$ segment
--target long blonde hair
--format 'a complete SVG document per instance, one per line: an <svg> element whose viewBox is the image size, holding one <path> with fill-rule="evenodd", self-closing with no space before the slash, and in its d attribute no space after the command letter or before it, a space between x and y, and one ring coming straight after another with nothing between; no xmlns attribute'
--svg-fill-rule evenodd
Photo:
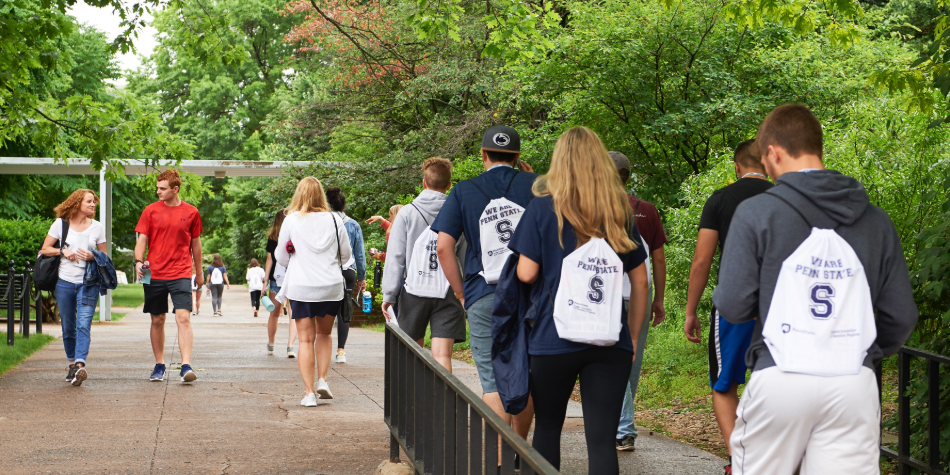
<svg viewBox="0 0 950 475"><path fill-rule="evenodd" d="M633 213L616 168L597 134L585 127L574 127L563 133L557 141L548 173L538 178L531 189L534 195L539 197L549 195L553 198L554 210L558 219L559 240L563 249L563 222L565 218L573 225L579 247L593 238L606 238L616 253L627 253L637 248L636 243L628 236L628 229L633 223Z"/></svg>
<svg viewBox="0 0 950 475"><path fill-rule="evenodd" d="M296 188L291 204L286 210L287 215L298 213L301 215L312 212L327 212L329 209L325 193L321 183L316 177L309 176L301 179Z"/></svg>

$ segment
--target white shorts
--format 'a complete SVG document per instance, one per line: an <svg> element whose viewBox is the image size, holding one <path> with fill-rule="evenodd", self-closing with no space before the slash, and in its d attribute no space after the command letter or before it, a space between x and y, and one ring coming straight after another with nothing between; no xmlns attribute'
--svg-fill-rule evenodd
<svg viewBox="0 0 950 475"><path fill-rule="evenodd" d="M733 475L792 475L801 462L801 475L834 474L864 475L880 473L880 404L875 374L864 366L857 375L827 377L782 372L777 366L753 372L737 410L737 423L730 439Z"/></svg>

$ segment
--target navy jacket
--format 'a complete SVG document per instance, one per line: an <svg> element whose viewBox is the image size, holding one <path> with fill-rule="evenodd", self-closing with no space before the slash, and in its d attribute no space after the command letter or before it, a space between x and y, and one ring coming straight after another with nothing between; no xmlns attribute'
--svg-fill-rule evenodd
<svg viewBox="0 0 950 475"><path fill-rule="evenodd" d="M87 263L84 276L83 285L88 286L93 285L97 286L99 295L106 295L107 291L116 289L117 285L117 278L115 269L111 260L106 254L94 249L92 252L95 259L95 265L91 262Z"/></svg>
<svg viewBox="0 0 950 475"><path fill-rule="evenodd" d="M504 266L495 289L495 297L492 316L492 364L499 394L506 412L510 414L518 414L525 409L530 391L529 376L528 335L530 331L530 326L536 318L538 307L532 303L538 296L541 287L523 283L518 279L516 271L520 254L512 252Z"/></svg>

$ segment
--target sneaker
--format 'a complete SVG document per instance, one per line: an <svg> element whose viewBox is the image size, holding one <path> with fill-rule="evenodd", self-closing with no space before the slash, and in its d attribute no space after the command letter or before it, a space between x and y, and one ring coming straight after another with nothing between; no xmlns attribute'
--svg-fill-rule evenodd
<svg viewBox="0 0 950 475"><path fill-rule="evenodd" d="M288 348L287 346L287 357L290 358L295 358L296 355L293 346L289 346Z"/></svg>
<svg viewBox="0 0 950 475"><path fill-rule="evenodd" d="M309 393L306 397L302 399L300 405L307 407L317 407L317 399L314 393Z"/></svg>
<svg viewBox="0 0 950 475"><path fill-rule="evenodd" d="M732 475L731 464L731 463L725 466L724 467L724 471L725 475Z"/></svg>
<svg viewBox="0 0 950 475"><path fill-rule="evenodd" d="M346 363L346 357L345 353L338 353L336 359L336 363Z"/></svg>
<svg viewBox="0 0 950 475"><path fill-rule="evenodd" d="M267 354L269 355L273 355L274 353L274 346L272 345L267 345Z"/></svg>
<svg viewBox="0 0 950 475"><path fill-rule="evenodd" d="M67 369L67 375L65 381L67 382L71 382L75 376L76 368L75 364L70 364Z"/></svg>
<svg viewBox="0 0 950 475"><path fill-rule="evenodd" d="M333 399L332 393L331 393L328 385L325 380L319 380L317 384L317 393L320 399Z"/></svg>
<svg viewBox="0 0 950 475"><path fill-rule="evenodd" d="M81 386L83 382L88 378L88 374L84 366L80 367L77 367L74 377L71 381L72 386Z"/></svg>
<svg viewBox="0 0 950 475"><path fill-rule="evenodd" d="M189 364L183 364L181 368L181 372L180 374L182 382L192 382L196 380L198 375L194 372Z"/></svg>
<svg viewBox="0 0 950 475"><path fill-rule="evenodd" d="M616 449L619 451L635 451L635 443L636 437L632 435L627 435L620 439L617 439L616 444Z"/></svg>
<svg viewBox="0 0 950 475"><path fill-rule="evenodd" d="M164 364L156 364L150 378L151 381L164 381L165 377L166 367Z"/></svg>

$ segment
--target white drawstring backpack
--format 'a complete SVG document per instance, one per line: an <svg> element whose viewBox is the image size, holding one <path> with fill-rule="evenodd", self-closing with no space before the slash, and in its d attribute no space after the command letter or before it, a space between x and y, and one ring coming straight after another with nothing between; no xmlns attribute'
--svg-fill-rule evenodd
<svg viewBox="0 0 950 475"><path fill-rule="evenodd" d="M863 265L850 245L832 229L817 228L794 206L783 198L771 193L791 207L811 226L811 233L783 263L776 284L762 334L775 363L781 371L821 376L855 375L860 371L868 350L877 337L870 291Z"/></svg>
<svg viewBox="0 0 950 475"><path fill-rule="evenodd" d="M480 261L483 270L479 272L488 284L496 284L510 252L508 245L524 213L524 208L504 197L518 173L517 170L512 177L502 197L493 199L473 182L472 184L490 200L479 217Z"/></svg>
<svg viewBox="0 0 950 475"><path fill-rule="evenodd" d="M449 287L449 283L441 267L437 253L437 244L438 234L431 230L429 223L424 214L415 205L411 204L422 216L427 226L414 242L411 262L407 265L405 290L411 294L419 297L436 298L445 298Z"/></svg>
<svg viewBox="0 0 950 475"><path fill-rule="evenodd" d="M571 341L600 346L611 346L617 342L621 331L623 262L604 239L594 238L563 259L559 286L556 294L553 313L556 329L560 338Z"/></svg>
<svg viewBox="0 0 950 475"><path fill-rule="evenodd" d="M652 270L652 266L649 246L644 239L640 236L643 246L647 256L646 262L647 280L651 291L653 287ZM628 274L624 272L623 277L623 292L622 290L623 300L629 301L631 295L632 285ZM650 309L648 309L646 318L650 319Z"/></svg>

